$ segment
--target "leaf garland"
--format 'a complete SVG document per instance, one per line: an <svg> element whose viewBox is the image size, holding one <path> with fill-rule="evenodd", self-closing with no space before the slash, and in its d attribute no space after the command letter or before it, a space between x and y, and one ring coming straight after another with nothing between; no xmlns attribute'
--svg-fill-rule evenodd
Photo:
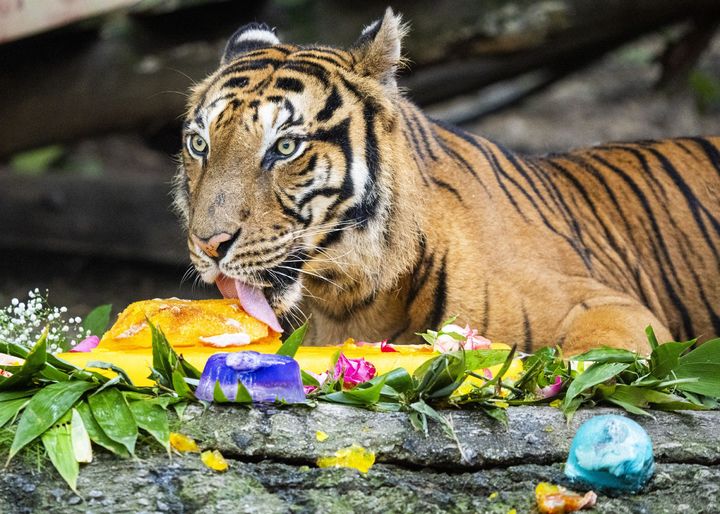
<svg viewBox="0 0 720 514"><path fill-rule="evenodd" d="M431 358L410 374L404 369L398 368L349 389L332 376L322 384L310 374L302 372L303 383L317 387L308 399L349 405L376 410L407 412L411 425L427 434L430 421L437 422L449 437L455 437L451 421L439 409L455 406L479 409L498 422L508 424L506 409L509 405L545 404L556 401L569 421L581 405L611 404L638 415L650 415L649 410L704 410L718 407L720 398L720 338L694 348L695 341L658 344L651 329L646 333L652 351L649 359L624 349L597 348L566 360L554 348L544 348L524 358L523 372L512 380L505 377L515 360L515 350L477 350L446 353ZM93 366L115 374L113 378L87 369L83 370L48 353L44 334L30 351L1 341L0 351L26 360L21 366L4 367L14 375L0 378L0 427L9 425L15 432L8 461L33 441L41 440L52 463L69 486L75 490L81 462L92 460L91 442L121 457L133 456L141 430L170 452L170 435L167 408L172 405L180 413L188 401L196 401L193 390L201 373L176 353L160 329L148 322L152 332L152 377L157 384L152 387L138 387L132 384L124 370L110 363L93 362ZM301 345L307 330L307 323L289 336L277 352L282 355L294 356ZM251 403L250 393L239 382L234 403ZM563 383L548 398L542 390L559 381ZM220 403L229 401L218 386L214 399ZM500 366L492 377L485 376L483 369ZM95 321L99 327L105 316L98 314Z"/></svg>

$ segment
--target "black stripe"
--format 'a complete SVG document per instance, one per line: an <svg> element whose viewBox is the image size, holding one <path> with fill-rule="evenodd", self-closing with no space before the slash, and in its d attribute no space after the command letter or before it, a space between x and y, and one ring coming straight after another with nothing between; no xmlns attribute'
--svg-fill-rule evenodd
<svg viewBox="0 0 720 514"><path fill-rule="evenodd" d="M431 312L430 312L426 326L435 329L440 329L440 324L444 319L447 300L447 253L445 253L440 264L440 267L437 273L433 307Z"/></svg>
<svg viewBox="0 0 720 514"><path fill-rule="evenodd" d="M325 104L316 116L316 120L322 122L327 121L330 119L337 109L341 107L343 103L342 98L339 94L336 86L333 86L332 90L330 94L326 100Z"/></svg>
<svg viewBox="0 0 720 514"><path fill-rule="evenodd" d="M424 233L419 240L418 256L411 273L411 285L405 300L406 305L408 308L413 304L419 293L425 285L429 277L434 266L434 254L427 255L427 242Z"/></svg>
<svg viewBox="0 0 720 514"><path fill-rule="evenodd" d="M275 196L278 203L281 207L283 213L290 218L295 220L305 227L309 225L309 220L303 217L302 214L288 207L283 203L282 199L279 194L275 191Z"/></svg>
<svg viewBox="0 0 720 514"><path fill-rule="evenodd" d="M337 59L334 54L331 54L323 49L315 49L298 52L292 56L294 58L315 59L326 62L343 69L347 69L347 63Z"/></svg>
<svg viewBox="0 0 720 514"><path fill-rule="evenodd" d="M600 163L620 176L631 189L643 206L643 211L651 224L652 230L651 235L656 236L649 239L657 244L656 249L659 247L660 252L668 264L667 269L660 257L657 261L661 268L661 278L671 300L679 311L682 319L683 327L686 335L691 336L694 332L693 325L687 307L681 299L673 286L668 279L668 272L672 274L676 284L681 285L674 265L670 256L668 248L663 236L656 218L645 194L626 172L609 162L599 155L591 154L590 157ZM630 230L627 234L634 234Z"/></svg>
<svg viewBox="0 0 720 514"><path fill-rule="evenodd" d="M707 157L720 176L720 151L716 146L706 139L701 137L694 137L689 139L698 145L705 153Z"/></svg>
<svg viewBox="0 0 720 514"><path fill-rule="evenodd" d="M379 196L376 185L377 178L380 162L380 156L377 144L377 138L375 132L375 117L377 113L377 109L373 102L367 101L364 106L363 111L363 116L365 124L365 158L368 174L361 199L357 204L350 208L346 214L345 219L357 221L359 224L358 228L362 229L366 228L370 220L376 216L379 206Z"/></svg>
<svg viewBox="0 0 720 514"><path fill-rule="evenodd" d="M573 215L569 207L562 194L558 190L557 185L547 176L547 172L538 163L530 159L525 159L524 162L530 172L534 174L547 192L573 235L571 244L575 248L576 252L580 255L587 270L592 274L593 265L590 251L585 243L582 229L578 221L577 217Z"/></svg>
<svg viewBox="0 0 720 514"><path fill-rule="evenodd" d="M443 181L434 177L431 177L432 182L439 187L453 194L460 203L464 203L461 196L457 189L452 186L446 182Z"/></svg>
<svg viewBox="0 0 720 514"><path fill-rule="evenodd" d="M250 60L243 58L230 66L226 69L224 74L227 74L244 71L261 69L267 67L271 67L276 68L282 64L282 61L277 59L267 58L252 59Z"/></svg>
<svg viewBox="0 0 720 514"><path fill-rule="evenodd" d="M447 144L441 137L438 142L443 151L452 159L474 177L476 181L480 184L490 199L492 195L488 188L479 176L476 171L465 158Z"/></svg>
<svg viewBox="0 0 720 514"><path fill-rule="evenodd" d="M249 83L249 77L245 76L235 76L227 80L222 84L221 88L242 88L246 87Z"/></svg>
<svg viewBox="0 0 720 514"><path fill-rule="evenodd" d="M310 61L306 61L288 61L281 67L284 69L288 69L313 77L322 83L325 87L329 87L329 72L322 66L316 63Z"/></svg>
<svg viewBox="0 0 720 514"><path fill-rule="evenodd" d="M603 212L603 208L597 205L592 199L587 189L569 170L557 162L556 158L547 158L543 160L568 180L571 186L577 190L588 209L602 229L604 240L596 243L594 251L604 253L608 258L605 267L613 274L619 269L613 264L614 259L608 256L606 248L608 244L616 254L620 257L623 262L629 262L628 249L620 245L607 225L599 214ZM578 165L578 169L582 170L592 175L604 188L618 212L623 213L613 192L607 185L604 179L597 169L573 155L564 155L563 158ZM631 230L624 215L621 215L627 231ZM621 276L620 283L626 283L630 277ZM591 236L593 232L588 232Z"/></svg>
<svg viewBox="0 0 720 514"><path fill-rule="evenodd" d="M301 80L291 77L278 77L275 82L275 87L282 90L299 93L303 92L305 87Z"/></svg>

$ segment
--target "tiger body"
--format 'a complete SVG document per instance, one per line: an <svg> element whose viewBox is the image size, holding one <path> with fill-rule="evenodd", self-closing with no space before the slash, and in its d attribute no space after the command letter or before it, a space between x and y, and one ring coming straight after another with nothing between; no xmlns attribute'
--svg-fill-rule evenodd
<svg viewBox="0 0 720 514"><path fill-rule="evenodd" d="M176 202L188 227L190 256L203 281L212 282L224 275L262 291L274 311L288 324L302 314L312 316L310 341L334 344L349 336L365 340L417 341L416 333L436 327L452 314L493 340L516 343L526 351L559 343L570 354L601 344L647 351L643 329L651 324L661 340L720 334L720 266L720 138L697 138L610 145L537 158L520 157L492 142L430 119L400 94L395 83L403 26L389 10L383 19L368 27L351 50L281 44L267 26L241 28L230 40L220 69L197 87L190 100L182 168L177 179Z"/></svg>

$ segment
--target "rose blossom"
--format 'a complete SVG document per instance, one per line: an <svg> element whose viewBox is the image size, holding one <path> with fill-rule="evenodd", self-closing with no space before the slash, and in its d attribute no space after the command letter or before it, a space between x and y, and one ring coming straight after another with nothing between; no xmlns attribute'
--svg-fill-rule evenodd
<svg viewBox="0 0 720 514"><path fill-rule="evenodd" d="M469 350L486 349L490 349L491 341L480 335L476 329L471 329L469 325L464 328L454 324L449 324L442 327L441 334L437 337L434 348L442 353L457 351L461 349ZM464 340L453 337L450 333L460 335Z"/></svg>
<svg viewBox="0 0 720 514"><path fill-rule="evenodd" d="M351 388L359 384L367 381L373 378L376 374L376 370L374 365L363 358L357 359L349 359L342 353L340 353L333 372L333 378L343 378L343 388Z"/></svg>

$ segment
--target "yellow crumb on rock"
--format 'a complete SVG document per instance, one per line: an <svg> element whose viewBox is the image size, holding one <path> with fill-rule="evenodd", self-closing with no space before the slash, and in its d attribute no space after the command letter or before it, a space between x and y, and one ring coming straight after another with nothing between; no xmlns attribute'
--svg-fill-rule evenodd
<svg viewBox="0 0 720 514"><path fill-rule="evenodd" d="M354 443L352 446L340 449L335 452L334 456L319 457L316 464L321 468L334 467L344 467L356 469L363 473L367 473L375 461L375 456L374 452L368 450Z"/></svg>
<svg viewBox="0 0 720 514"><path fill-rule="evenodd" d="M202 462L209 468L219 472L223 472L227 470L229 466L227 462L224 458L222 454L217 450L209 450L202 452L201 457Z"/></svg>
<svg viewBox="0 0 720 514"><path fill-rule="evenodd" d="M198 446L194 439L179 433L171 432L170 435L170 445L175 449L180 452L194 452L196 453L200 451Z"/></svg>

